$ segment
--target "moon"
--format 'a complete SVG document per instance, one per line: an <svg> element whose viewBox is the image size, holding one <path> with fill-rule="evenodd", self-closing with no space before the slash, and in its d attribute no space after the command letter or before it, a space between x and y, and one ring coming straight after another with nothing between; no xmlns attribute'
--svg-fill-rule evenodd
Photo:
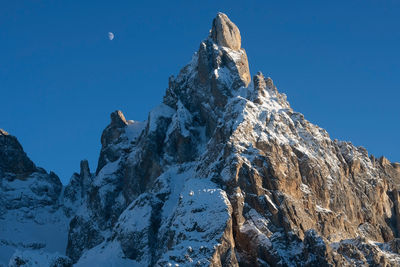
<svg viewBox="0 0 400 267"><path fill-rule="evenodd" d="M110 41L114 39L114 34L112 32L108 32L108 37Z"/></svg>

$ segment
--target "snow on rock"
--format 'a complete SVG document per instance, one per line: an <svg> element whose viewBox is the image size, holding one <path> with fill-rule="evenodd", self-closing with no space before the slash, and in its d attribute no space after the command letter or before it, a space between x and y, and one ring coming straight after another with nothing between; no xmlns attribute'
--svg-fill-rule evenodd
<svg viewBox="0 0 400 267"><path fill-rule="evenodd" d="M59 253L49 253L45 251L41 250L37 251L38 250L27 250L21 251L17 250L12 256L8 265L10 267L25 267L48 266L54 267L63 266L72 266L72 260L65 256Z"/></svg>
<svg viewBox="0 0 400 267"><path fill-rule="evenodd" d="M119 218L111 234L113 243L105 243L83 254L78 266L82 263L82 259L89 259L90 255L95 256L100 247L103 255L114 254L113 250L118 246L126 257L133 261L133 266L137 264L143 266L149 263L153 264L157 262L162 266L168 263L179 264L194 262L209 263L216 246L220 245L219 241L230 219L231 208L225 192L207 179L194 177L194 166L189 164L185 167L172 167L155 181L155 186L151 192L142 194L126 208ZM209 208L212 204L213 209L211 214ZM113 264L119 262L116 260Z"/></svg>
<svg viewBox="0 0 400 267"><path fill-rule="evenodd" d="M128 123L126 130L126 134L128 138L131 142L136 140L140 135L144 129L146 125L146 122L142 122L138 121L129 120Z"/></svg>
<svg viewBox="0 0 400 267"><path fill-rule="evenodd" d="M224 191L216 187L216 185L204 179L188 179L181 193L181 197L170 220L166 222L170 227L161 227L161 233L168 233L170 247L166 253L165 251L158 261L161 265L168 262L173 263L183 263L187 264L199 261L203 264L208 263L215 247L219 245L220 239L228 224L231 217L230 215L232 211L229 201ZM191 196L190 192L195 192ZM212 210L209 209L212 205Z"/></svg>
<svg viewBox="0 0 400 267"><path fill-rule="evenodd" d="M84 253L76 264L73 265L76 267L86 267L99 266L132 267L139 267L144 266L141 264L133 260L128 259L124 254L118 242L110 242L108 243L102 243L99 245Z"/></svg>
<svg viewBox="0 0 400 267"><path fill-rule="evenodd" d="M400 195L398 188L400 173L398 166L383 158L377 160L361 147L356 147L348 142L332 141L325 130L307 121L302 114L292 110L284 94L279 93L272 80L258 72L251 82L246 53L242 48L239 30L224 14L218 14L213 24L211 34L204 40L188 65L183 68L175 79L172 75L162 103L151 111L146 122L127 121L121 111L112 112L110 123L103 132L101 140L102 146L96 173L91 173L85 166L80 174L74 174L69 185L64 188L57 182L56 176L34 167L14 140L4 143L8 135L0 131L0 143L7 148L0 158L11 158L20 163L0 171L0 217L2 230L11 233L1 241L0 254L5 263L16 249L34 251L32 255L16 257L49 261L54 253L65 253L78 266L98 265L117 266L337 266L399 264L400 241L396 238L400 229ZM21 165L22 169L10 174L10 170ZM49 230L47 234L55 236L47 238L41 226ZM65 227L68 227L68 243L65 239ZM40 238L30 236L31 232L39 233ZM24 227L30 231L18 233Z"/></svg>
<svg viewBox="0 0 400 267"><path fill-rule="evenodd" d="M8 158L0 158L0 265L7 265L10 260L10 266L20 266L22 262L26 262L24 266L45 266L51 262L60 260L68 262L68 258L64 256L67 242L68 230L70 217L63 210L63 187L57 175L52 172L48 173L43 169L35 166L27 156L15 137L8 134L0 137L0 154Z"/></svg>
<svg viewBox="0 0 400 267"><path fill-rule="evenodd" d="M149 127L148 131L151 132L156 130L157 129L160 118L170 118L175 112L175 110L168 106L164 104L161 104L156 107L149 113L149 117L148 121Z"/></svg>

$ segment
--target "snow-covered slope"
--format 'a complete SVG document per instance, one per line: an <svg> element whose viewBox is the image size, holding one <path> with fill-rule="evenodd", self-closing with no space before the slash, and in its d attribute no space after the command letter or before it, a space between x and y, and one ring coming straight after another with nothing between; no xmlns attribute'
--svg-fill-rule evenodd
<svg viewBox="0 0 400 267"><path fill-rule="evenodd" d="M399 179L399 165L390 163L385 159L376 160L363 149L346 142L332 141L326 131L304 119L303 115L292 110L284 94L279 93L271 80L258 73L251 82L246 53L242 48L239 30L224 14L217 14L209 37L200 44L199 50L176 77L171 77L163 103L151 111L143 129L132 138L125 133L130 126L119 112L113 113L112 121L103 134L103 146L96 178L90 190L91 197L84 206L85 213L76 217L77 223L70 230L68 255L76 261L78 266L84 266L91 262L101 263L105 259L130 266L168 266L178 264L182 266L201 266L314 265L319 264L352 265L358 262L365 264L384 262L395 265L400 263L396 248L397 229L395 216L398 205L395 198ZM95 237L96 242L88 243L89 237Z"/></svg>
<svg viewBox="0 0 400 267"><path fill-rule="evenodd" d="M292 110L284 94L279 93L272 80L258 73L251 79L245 50L241 48L241 37L238 29L225 14L219 13L213 22L209 37L204 40L190 61L176 77L171 76L163 102L151 111L146 122L127 121L119 110L111 113L111 122L103 132L101 139L102 146L96 173L90 172L87 162L82 161L80 174L74 174L69 185L61 191L49 187L48 194L57 196L43 210L50 209L59 221L54 227L68 221L68 242L62 243L69 258L54 253L61 249L42 249L43 253L17 252L11 262L41 260L54 261L55 257L67 267L71 260L77 266L351 266L400 266L400 197L399 192L400 164L390 162L384 158L376 159L363 148L353 146L350 142L332 141L326 131L307 121L302 114ZM13 188L19 188L18 183L25 183L23 188L31 188L26 181L40 181L19 178ZM31 167L27 163L23 172ZM13 221L8 216L5 221ZM59 234L60 240L66 236Z"/></svg>
<svg viewBox="0 0 400 267"><path fill-rule="evenodd" d="M68 234L69 219L60 207L62 194L62 185L58 177L52 172L48 173L44 170L35 166L35 164L27 157L17 139L0 129L0 265L6 266L13 255L11 262L17 259L22 259L22 254L29 254L29 258L39 255L53 255L46 262L55 261L61 259L66 249ZM41 263L45 260L41 258Z"/></svg>

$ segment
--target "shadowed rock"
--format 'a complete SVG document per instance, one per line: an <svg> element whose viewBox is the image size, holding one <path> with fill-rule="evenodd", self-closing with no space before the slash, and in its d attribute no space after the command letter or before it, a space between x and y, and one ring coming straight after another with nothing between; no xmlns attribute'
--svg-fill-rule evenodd
<svg viewBox="0 0 400 267"><path fill-rule="evenodd" d="M80 163L80 176L86 178L90 176L90 172L88 160L82 160Z"/></svg>
<svg viewBox="0 0 400 267"><path fill-rule="evenodd" d="M383 266L390 260L399 265L400 259L389 253L383 253L380 249L399 251L398 237L400 216L398 184L400 184L399 165L382 158L378 160L369 159L367 150L347 142L332 141L326 131L307 121L302 114L292 110L284 94L279 93L272 80L258 72L251 85L246 53L242 48L239 30L224 14L219 13L214 20L209 38L203 41L193 59L177 76L169 78L169 86L163 104L151 112L145 129L136 141L127 140L125 133L130 129L121 112L111 113L111 124L103 131L100 168L106 165L98 174L88 194L86 206L91 216L78 216L72 220L69 233L68 254L75 262L80 256L93 248L90 260L95 262L99 251L114 254L116 244L120 245L124 259L133 260L141 266L165 266L178 264L182 266L348 266Z"/></svg>
<svg viewBox="0 0 400 267"><path fill-rule="evenodd" d="M110 118L111 118L111 122L105 129L102 134L101 139L102 148L99 159L96 174L100 171L102 167L106 164L107 160L112 162L116 160L120 155L119 151L117 151L110 146L112 143L117 142L121 135L125 131L125 127L129 124L126 120L121 110L118 110L111 113Z"/></svg>
<svg viewBox="0 0 400 267"><path fill-rule="evenodd" d="M28 157L21 146L16 137L13 136L0 128L0 171L7 172L15 174L17 178L24 178L28 176L36 170L36 166Z"/></svg>
<svg viewBox="0 0 400 267"><path fill-rule="evenodd" d="M124 128L128 124L122 112L123 111L118 110L111 113L110 118L111 116L111 122L109 126L104 130L101 139L102 147L104 148L105 147L114 141L120 136L121 132L120 128Z"/></svg>

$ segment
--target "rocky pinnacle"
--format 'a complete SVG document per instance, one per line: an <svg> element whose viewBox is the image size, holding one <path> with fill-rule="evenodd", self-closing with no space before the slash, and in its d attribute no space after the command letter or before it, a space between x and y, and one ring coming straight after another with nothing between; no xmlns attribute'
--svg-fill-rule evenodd
<svg viewBox="0 0 400 267"><path fill-rule="evenodd" d="M251 80L246 53L241 46L240 32L225 14L218 13L212 24L210 33L202 42L190 61L176 77L171 77L162 103L149 112L148 120L141 122L126 120L121 111L112 112L110 124L102 132L100 154L96 173L91 173L87 161L82 161L80 173L73 174L69 184L64 189L54 173L48 174L29 160L15 138L0 129L0 234L0 267L2 254L18 250L12 257L8 266L17 266L46 257L49 263L41 266L123 266L206 266L215 267L272 266L400 266L400 164L391 162L383 157L377 159L368 153L366 149L347 142L332 140L326 131L306 120L302 114L292 109L284 94L279 92L271 79L259 72ZM66 256L42 254L56 243L62 245ZM33 248L29 235L35 232L44 233ZM50 230L57 222L61 233L53 236ZM36 251L23 253L28 247ZM28 229L23 236L19 229ZM42 236L52 236L45 241Z"/></svg>
<svg viewBox="0 0 400 267"><path fill-rule="evenodd" d="M234 50L239 50L241 47L241 39L240 32L237 26L223 13L218 13L216 17L213 21L210 35L213 41L217 44L221 46L227 47Z"/></svg>

